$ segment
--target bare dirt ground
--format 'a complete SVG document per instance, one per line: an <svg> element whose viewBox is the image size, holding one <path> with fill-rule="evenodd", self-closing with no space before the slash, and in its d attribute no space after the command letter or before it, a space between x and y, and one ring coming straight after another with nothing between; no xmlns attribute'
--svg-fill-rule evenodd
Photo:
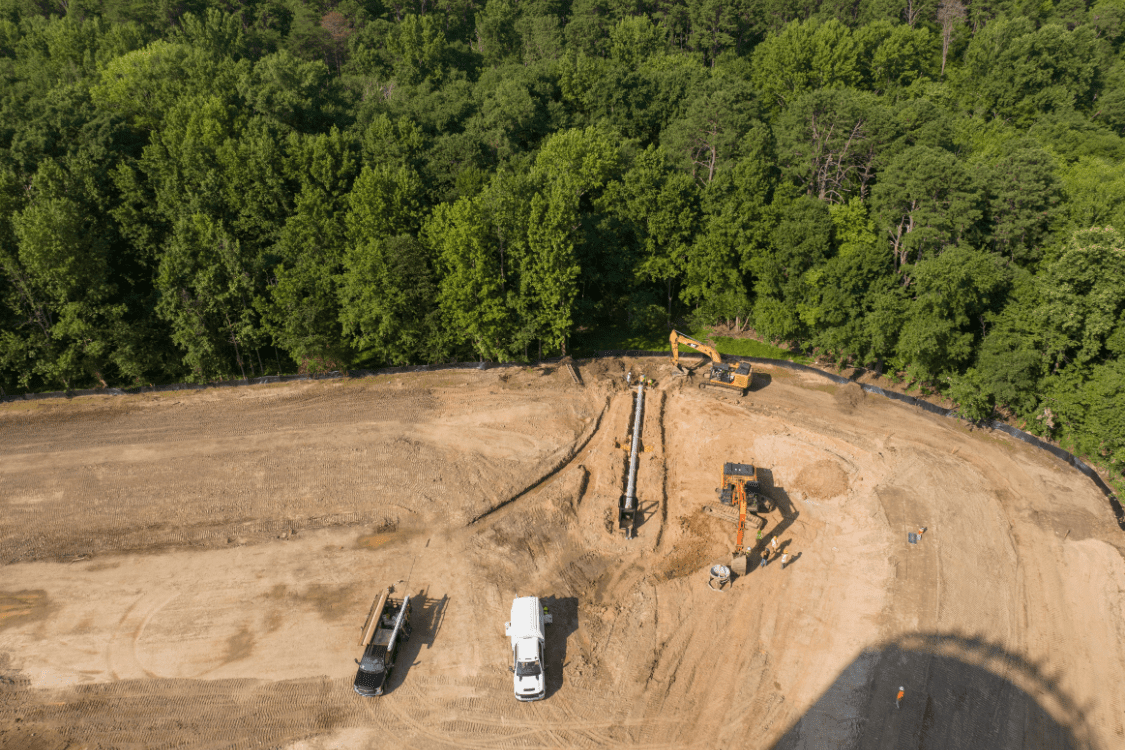
<svg viewBox="0 0 1125 750"><path fill-rule="evenodd" d="M0 747L7 748L728 748L1116 748L1125 746L1121 695L1125 682L1125 542L1104 499L1084 476L1027 445L805 375L760 367L749 396L697 390L658 361L604 360L581 366L582 385L557 367L458 371L128 397L0 404ZM762 543L775 536L793 560L752 570L721 594L707 588L708 567L729 560L735 526L705 512L726 460L757 464L774 503ZM363 700L351 690L359 631L373 596L391 582L416 598L415 627L383 697ZM523 705L513 699L503 627L513 596L546 597L555 619L548 636L546 701ZM622 378L627 366L656 378L643 425L638 494L645 515L633 540L615 530L633 399ZM906 537L927 526L916 546Z"/></svg>

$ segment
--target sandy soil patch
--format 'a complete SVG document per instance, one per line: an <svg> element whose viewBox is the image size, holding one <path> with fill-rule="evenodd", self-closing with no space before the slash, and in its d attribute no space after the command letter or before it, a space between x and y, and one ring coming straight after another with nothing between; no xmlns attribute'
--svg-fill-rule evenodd
<svg viewBox="0 0 1125 750"><path fill-rule="evenodd" d="M642 748L1118 748L1125 742L1121 696L1125 681L1125 563L1121 534L1104 499L1084 476L1027 445L800 374L760 367L748 396L700 391L658 360L605 360L581 367L582 385L558 367L434 373L137 397L0 405L0 747L371 748L631 747ZM707 568L730 558L735 525L706 513L725 461L754 463L774 504L760 544L775 537L791 562L753 569L723 594L707 588ZM351 690L360 627L374 593L388 583L415 598L415 630L384 697L364 700ZM544 596L554 615L547 646L548 699L533 705L513 700L503 626L513 595ZM642 427L638 495L644 515L633 540L616 531L633 399L622 378L627 369L657 378ZM916 546L906 536L924 525L928 530Z"/></svg>

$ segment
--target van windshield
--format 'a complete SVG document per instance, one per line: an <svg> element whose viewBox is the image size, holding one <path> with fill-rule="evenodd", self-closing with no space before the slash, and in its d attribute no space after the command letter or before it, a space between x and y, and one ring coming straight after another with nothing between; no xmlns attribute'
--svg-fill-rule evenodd
<svg viewBox="0 0 1125 750"><path fill-rule="evenodd" d="M538 661L520 661L516 663L516 675L522 677L533 677L541 674L541 669Z"/></svg>

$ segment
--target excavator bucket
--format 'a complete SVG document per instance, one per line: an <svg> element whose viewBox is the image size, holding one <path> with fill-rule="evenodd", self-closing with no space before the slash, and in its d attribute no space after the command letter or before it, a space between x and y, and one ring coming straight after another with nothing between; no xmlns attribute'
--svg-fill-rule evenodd
<svg viewBox="0 0 1125 750"><path fill-rule="evenodd" d="M672 329L669 338L673 366L683 375L692 376L697 369L704 364L721 362L721 356L713 347L696 340ZM690 366L680 364L679 345L689 348L703 355L704 359Z"/></svg>
<svg viewBox="0 0 1125 750"><path fill-rule="evenodd" d="M748 566L748 556L741 554L734 554L732 558L730 566L732 572L737 576L744 576L747 574Z"/></svg>

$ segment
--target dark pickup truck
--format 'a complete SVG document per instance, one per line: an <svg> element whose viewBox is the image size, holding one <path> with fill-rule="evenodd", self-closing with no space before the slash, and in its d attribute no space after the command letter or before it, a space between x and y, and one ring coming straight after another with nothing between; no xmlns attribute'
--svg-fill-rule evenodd
<svg viewBox="0 0 1125 750"><path fill-rule="evenodd" d="M356 660L359 666L354 683L354 689L360 695L368 697L382 695L393 667L400 644L408 640L411 632L410 619L410 596L405 597L401 600L389 598L390 589L386 589L378 600L364 629L363 643L365 650L362 658Z"/></svg>

